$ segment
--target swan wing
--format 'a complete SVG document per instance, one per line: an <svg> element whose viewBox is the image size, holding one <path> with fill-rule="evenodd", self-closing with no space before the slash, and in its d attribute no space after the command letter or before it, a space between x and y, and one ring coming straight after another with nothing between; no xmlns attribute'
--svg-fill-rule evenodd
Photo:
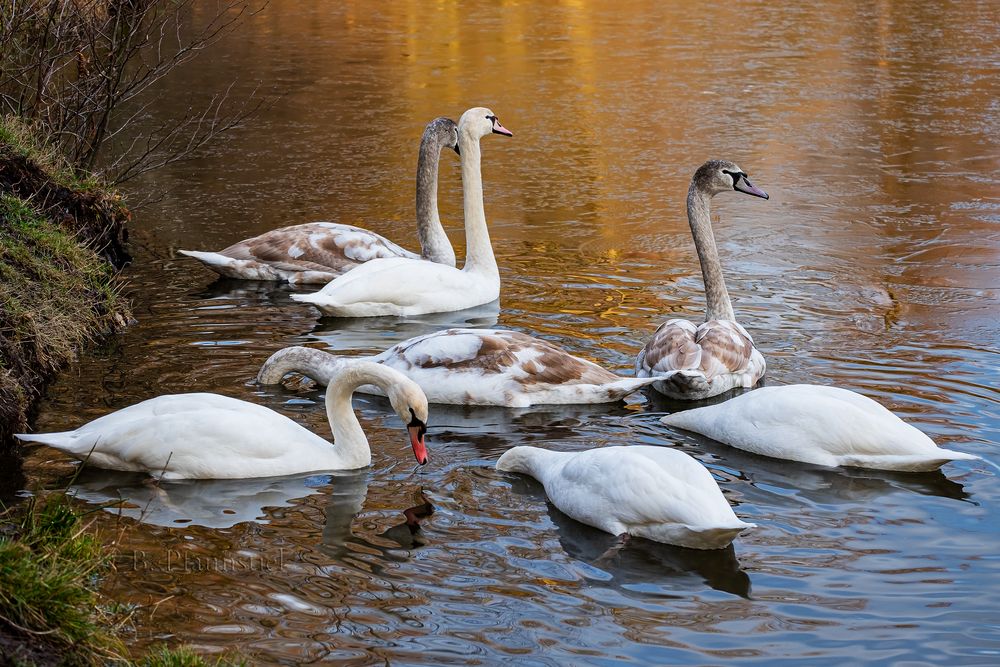
<svg viewBox="0 0 1000 667"><path fill-rule="evenodd" d="M318 292L310 295L291 295L294 300L310 302L326 302L343 305L358 303L388 303L404 306L412 305L439 294L462 290L465 286L463 282L463 272L453 267L424 260L396 257L376 259L365 263L329 283Z"/></svg>
<svg viewBox="0 0 1000 667"><path fill-rule="evenodd" d="M617 381L621 378L593 363L574 356L547 342L516 331L475 329L450 329L405 341L394 348L412 366L423 368L446 368L454 372L472 371L482 374L506 374L524 387L555 384L595 384Z"/></svg>
<svg viewBox="0 0 1000 667"><path fill-rule="evenodd" d="M378 258L397 257L419 257L378 234L355 226L326 222L315 222L273 230L252 238L241 241L226 248L217 254L237 260L247 260L267 265L275 269L286 271L309 271L343 273L362 263Z"/></svg>
<svg viewBox="0 0 1000 667"><path fill-rule="evenodd" d="M663 418L663 423L697 432L729 445L763 455L828 466L840 465L901 470L933 469L945 461L972 457L939 448L928 436L874 401L845 389L815 385L789 385L757 389L717 405L679 412Z"/></svg>
<svg viewBox="0 0 1000 667"><path fill-rule="evenodd" d="M697 327L685 320L675 319L666 322L658 328L640 354L637 370L648 375L661 375L676 371L698 371L710 380L718 375L746 373L753 365L755 348L751 337L740 324L727 320L711 320Z"/></svg>
<svg viewBox="0 0 1000 667"><path fill-rule="evenodd" d="M160 474L168 478L226 478L255 477L289 474L290 467L305 471L328 465L333 449L330 444L288 418L262 406L214 394L183 394L157 397L94 420L74 431L57 434L25 435L22 439L48 444L101 467Z"/></svg>
<svg viewBox="0 0 1000 667"><path fill-rule="evenodd" d="M666 524L678 524L690 527L745 527L736 517L711 474L697 461L683 452L663 447L633 446L596 449L580 453L568 459L558 477L545 481L546 490L558 507L571 516L576 512L584 512L593 521L608 522L600 516L610 517L631 530L644 526ZM571 511L564 510L561 503L565 503Z"/></svg>
<svg viewBox="0 0 1000 667"><path fill-rule="evenodd" d="M589 361L574 356L545 341L515 331L471 329L451 329L414 338L398 344L375 358L405 373L423 386L433 402L484 404L523 407L537 403L584 403L617 400L652 381L622 378Z"/></svg>

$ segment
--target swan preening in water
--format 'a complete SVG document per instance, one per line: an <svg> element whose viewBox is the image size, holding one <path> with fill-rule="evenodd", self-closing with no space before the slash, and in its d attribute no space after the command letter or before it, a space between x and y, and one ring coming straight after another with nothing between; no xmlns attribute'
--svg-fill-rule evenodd
<svg viewBox="0 0 1000 667"><path fill-rule="evenodd" d="M362 385L381 386L399 417L406 424L413 453L420 464L428 462L424 437L428 410L426 397L417 385L396 370L378 364L361 362L342 366L332 378L326 392L325 407L334 439L333 445L292 420L263 406L211 393L197 393L159 396L111 413L69 432L15 435L22 441L46 444L104 469L146 472L167 479L218 479L281 476L313 471L358 469L370 465L372 451L351 405L351 394Z"/></svg>
<svg viewBox="0 0 1000 667"><path fill-rule="evenodd" d="M450 266L398 257L370 261L335 279L318 292L311 294L292 294L291 299L314 305L326 315L343 317L404 316L461 310L492 302L500 297L500 278L485 219L482 184L480 139L492 133L511 136L511 132L502 126L494 113L487 108L477 107L464 112L458 123L458 139L461 158L466 241L467 245L466 262L461 270Z"/></svg>
<svg viewBox="0 0 1000 667"><path fill-rule="evenodd" d="M664 424L699 433L734 447L762 455L824 466L841 466L903 471L927 471L936 469L948 461L979 459L974 455L940 448L924 433L902 420L879 403L858 393L835 387L815 385L788 385L760 388L715 405L677 412L661 419Z"/></svg>
<svg viewBox="0 0 1000 667"><path fill-rule="evenodd" d="M442 149L448 147L458 152L457 126L451 119L440 117L428 124L420 142L416 182L416 206L417 226L422 252L418 255L406 250L379 234L354 226L328 222L317 222L284 227L241 241L218 252L177 251L199 260L207 267L223 276L240 279L286 281L295 284L324 284L363 263L378 258L402 257L416 260L423 259L453 267L456 262L455 254L441 223L437 203L439 156Z"/></svg>
<svg viewBox="0 0 1000 667"><path fill-rule="evenodd" d="M623 538L631 536L697 549L719 549L727 547L740 532L755 525L739 520L708 470L693 458L682 452L664 447L646 446L614 446L575 452L559 452L528 446L517 446L505 452L496 463L497 470L528 474L541 482L550 501L562 512L574 519Z"/></svg>
<svg viewBox="0 0 1000 667"><path fill-rule="evenodd" d="M696 400L718 395L736 387L753 387L765 372L765 361L745 329L737 323L725 283L710 219L710 199L718 193L732 190L767 199L768 195L750 182L745 172L732 162L713 160L703 164L693 176L687 196L687 210L689 222L702 269L707 301L705 322L697 326L685 320L671 319L660 326L638 355L635 366L637 377L656 377L660 379L652 387L670 398Z"/></svg>
<svg viewBox="0 0 1000 667"><path fill-rule="evenodd" d="M651 378L627 378L616 375L591 362L572 355L545 341L516 331L481 329L449 329L409 339L365 360L382 364L400 371L420 386L431 403L517 407L547 404L581 404L614 402L655 381ZM258 383L275 385L288 373L297 372L323 384L327 383L342 365L357 360L306 347L289 347L274 353L263 365L258 375ZM358 391L381 394L384 390L373 386L362 386Z"/></svg>

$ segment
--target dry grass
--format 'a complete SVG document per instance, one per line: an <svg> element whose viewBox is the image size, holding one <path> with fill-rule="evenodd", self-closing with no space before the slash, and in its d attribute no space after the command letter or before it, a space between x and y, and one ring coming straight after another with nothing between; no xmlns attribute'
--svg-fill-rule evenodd
<svg viewBox="0 0 1000 667"><path fill-rule="evenodd" d="M130 316L126 299L121 296L112 267L85 243L111 226L124 224L120 199L99 190L95 184L80 180L54 153L33 142L27 128L13 120L0 120L0 448L10 443L10 434L25 429L29 408L55 373L73 358L80 345L103 333L124 329Z"/></svg>

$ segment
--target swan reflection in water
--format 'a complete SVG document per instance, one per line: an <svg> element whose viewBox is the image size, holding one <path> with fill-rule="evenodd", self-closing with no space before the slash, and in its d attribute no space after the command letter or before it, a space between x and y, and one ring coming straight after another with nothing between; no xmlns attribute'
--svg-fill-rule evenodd
<svg viewBox="0 0 1000 667"><path fill-rule="evenodd" d="M328 555L340 558L352 552L350 545L358 545L362 548L375 548L384 552L386 545L378 540L387 540L394 543L390 548L413 549L427 545L428 540L421 527L421 522L434 513L434 507L419 488L412 496L415 505L402 511L403 521L392 525L381 532L370 537L361 537L355 531L354 524L357 516L363 510L368 488L369 475L358 475L345 483L334 487L330 495L330 500L326 507L321 550Z"/></svg>
<svg viewBox="0 0 1000 667"><path fill-rule="evenodd" d="M199 526L215 529L227 529L244 522L269 523L267 508L290 507L297 500L316 494L326 494L329 498L322 535L323 545L339 548L356 538L353 532L354 519L363 509L367 497L370 472L339 472L268 478L214 480L185 480L152 482L146 474L85 468L70 489L70 493L78 498L104 507L106 511L148 524L176 528ZM419 522L433 513L434 509L421 490L416 496L416 505L403 511L403 521L382 531L377 537L391 540L406 550L427 544Z"/></svg>
<svg viewBox="0 0 1000 667"><path fill-rule="evenodd" d="M450 328L492 328L498 323L500 310L499 300L483 305L457 311L407 316L392 316L355 318L329 317L322 318L310 334L303 337L307 340L316 340L326 344L329 352L338 354L353 351L379 351L414 337Z"/></svg>
<svg viewBox="0 0 1000 667"><path fill-rule="evenodd" d="M750 598L751 586L750 576L741 568L733 544L724 549L712 550L689 549L633 537L624 546L614 536L576 521L566 515L547 502L542 484L524 476L512 482L512 491L517 495L530 497L532 502L546 502L549 516L556 528L558 539L565 553L572 558L586 565L584 574L593 585L606 585L620 588L632 585L661 585L671 588L682 588L686 579L698 578L713 589L746 598Z"/></svg>
<svg viewBox="0 0 1000 667"><path fill-rule="evenodd" d="M244 522L269 523L264 508L291 507L292 501L322 492L331 482L331 474L313 474L281 477L213 480L179 480L154 482L147 474L115 471L85 467L70 490L71 494L93 504L105 505L106 511L131 518L142 523L167 527L202 526L215 529L226 529Z"/></svg>

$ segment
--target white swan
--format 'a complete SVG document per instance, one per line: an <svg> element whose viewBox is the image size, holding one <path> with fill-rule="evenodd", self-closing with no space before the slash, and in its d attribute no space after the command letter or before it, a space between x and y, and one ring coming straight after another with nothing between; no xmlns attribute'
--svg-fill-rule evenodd
<svg viewBox="0 0 1000 667"><path fill-rule="evenodd" d="M576 520L621 537L633 536L695 549L719 549L727 547L740 532L756 525L739 521L709 471L691 456L670 448L650 446L614 446L575 452L558 452L530 446L517 446L505 452L496 463L497 470L528 474L541 482L550 501L562 512Z"/></svg>
<svg viewBox="0 0 1000 667"><path fill-rule="evenodd" d="M512 136L511 132L502 126L493 112L486 108L477 107L467 110L459 120L458 129L462 170L467 257L463 269L403 258L380 259L365 263L331 282L318 292L311 294L292 294L291 299L315 305L326 315L343 317L406 316L428 313L456 311L492 302L499 298L500 278L485 219L481 173L480 139L491 133Z"/></svg>
<svg viewBox="0 0 1000 667"><path fill-rule="evenodd" d="M902 420L877 402L860 394L840 388L815 385L789 385L760 388L715 405L674 413L661 419L664 424L699 433L734 447L766 456L826 466L843 466L902 471L926 471L936 469L948 461L979 459L975 455L939 448L927 435Z"/></svg>
<svg viewBox="0 0 1000 667"><path fill-rule="evenodd" d="M548 404L581 404L614 402L656 380L652 378L627 378L616 375L587 360L576 357L545 341L515 331L483 329L450 329L412 338L393 346L381 353L364 359L396 369L418 384L432 403L518 407ZM274 353L263 365L258 375L258 383L275 385L288 373L297 372L326 384L342 364L355 362L351 358L339 357L320 350L304 347L289 347ZM358 388L363 392L382 394L381 388L370 386Z"/></svg>
<svg viewBox="0 0 1000 667"><path fill-rule="evenodd" d="M417 385L397 371L378 364L361 362L342 366L327 388L325 406L335 442L334 446L288 418L262 406L216 394L198 393L159 396L101 417L73 431L44 434L16 434L21 441L46 444L102 468L150 473L166 479L220 479L269 477L324 470L347 470L365 467L371 463L370 447L351 405L351 395L357 387L371 383L383 388L398 416L407 424L411 446L419 464L428 461L424 439L428 402Z"/></svg>
<svg viewBox="0 0 1000 667"><path fill-rule="evenodd" d="M456 263L455 254L440 221L437 202L439 157L442 149L448 146L458 152L457 126L451 119L440 117L428 124L421 139L416 178L416 206L417 228L422 250L420 256L408 251L378 234L355 226L328 222L317 222L284 227L241 241L218 252L178 250L182 254L198 259L208 268L223 276L239 279L285 281L294 284L324 284L363 263L378 258L399 257L428 260L454 267Z"/></svg>
<svg viewBox="0 0 1000 667"><path fill-rule="evenodd" d="M752 387L763 376L766 367L764 358L754 346L752 338L736 320L726 287L711 225L709 202L712 197L721 192L734 190L766 199L769 195L750 183L746 173L732 162L712 160L702 165L693 176L687 196L687 210L689 222L701 265L707 300L706 321L698 326L682 319L671 319L660 326L638 355L635 366L637 377L656 377L661 380L653 384L654 389L671 398L693 400L708 398L738 387Z"/></svg>

